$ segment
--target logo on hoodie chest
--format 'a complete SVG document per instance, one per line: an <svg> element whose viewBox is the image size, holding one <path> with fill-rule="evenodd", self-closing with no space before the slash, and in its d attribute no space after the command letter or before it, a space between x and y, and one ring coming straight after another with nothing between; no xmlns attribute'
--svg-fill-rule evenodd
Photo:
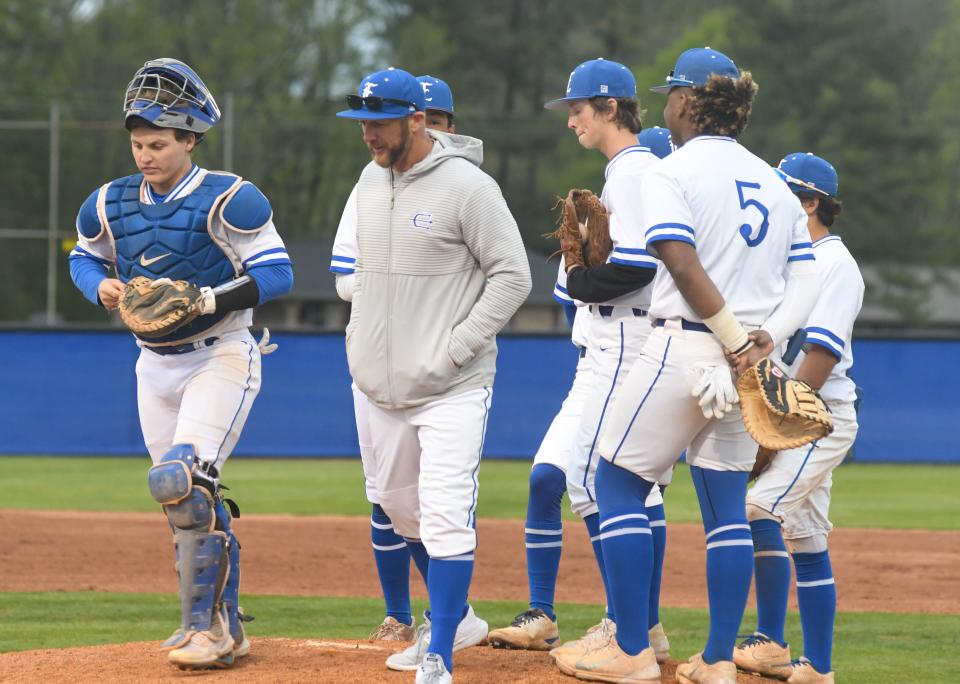
<svg viewBox="0 0 960 684"><path fill-rule="evenodd" d="M433 217L431 213L425 212L416 212L411 219L411 223L414 228L425 230L430 230L433 223Z"/></svg>

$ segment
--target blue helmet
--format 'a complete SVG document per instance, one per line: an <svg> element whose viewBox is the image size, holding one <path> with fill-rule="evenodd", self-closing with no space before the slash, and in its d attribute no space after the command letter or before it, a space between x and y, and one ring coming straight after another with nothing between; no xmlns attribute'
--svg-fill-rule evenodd
<svg viewBox="0 0 960 684"><path fill-rule="evenodd" d="M221 114L212 94L194 70L182 62L168 57L147 61L135 74L127 87L124 102L125 122L132 117L139 117L156 126L163 128L175 128L203 134L220 120Z"/></svg>
<svg viewBox="0 0 960 684"><path fill-rule="evenodd" d="M667 156L674 151L671 135L668 129L657 126L649 128L644 128L637 136L638 143L642 146L650 148L651 152L661 159Z"/></svg>

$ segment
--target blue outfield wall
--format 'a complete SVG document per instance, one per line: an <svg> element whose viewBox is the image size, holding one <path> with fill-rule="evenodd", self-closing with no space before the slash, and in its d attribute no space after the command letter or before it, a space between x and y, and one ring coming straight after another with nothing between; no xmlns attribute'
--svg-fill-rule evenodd
<svg viewBox="0 0 960 684"><path fill-rule="evenodd" d="M145 454L137 415L134 367L139 351L129 335L122 332L50 332L0 331L4 354L0 403L0 454ZM864 339L855 341L854 377L863 390L859 436L855 449L856 461L960 462L960 451L954 431L960 426L960 364L950 360L960 357L960 341L940 341ZM262 456L341 456L358 454L350 388L342 335L276 334L281 350L264 359L262 388L235 454ZM500 355L485 449L485 456L531 458L568 389L576 363L576 351L565 337L501 337Z"/></svg>

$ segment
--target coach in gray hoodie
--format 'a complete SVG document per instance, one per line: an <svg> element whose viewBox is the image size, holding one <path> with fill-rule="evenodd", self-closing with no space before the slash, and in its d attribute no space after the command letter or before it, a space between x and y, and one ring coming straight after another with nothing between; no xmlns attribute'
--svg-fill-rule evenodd
<svg viewBox="0 0 960 684"><path fill-rule="evenodd" d="M459 623L471 617L465 603L474 561L477 475L492 391L497 351L495 337L523 302L531 289L529 266L517 226L495 181L480 169L483 143L473 138L427 130L422 87L410 73L391 68L366 76L340 116L359 120L373 161L364 169L344 211L356 215L356 281L346 339L349 368L356 385L370 400L370 435L376 455L376 485L383 507L397 533L414 542L421 539L430 557L428 586L431 606L429 648L411 647L411 663L418 666L417 682L450 682L454 636Z"/></svg>

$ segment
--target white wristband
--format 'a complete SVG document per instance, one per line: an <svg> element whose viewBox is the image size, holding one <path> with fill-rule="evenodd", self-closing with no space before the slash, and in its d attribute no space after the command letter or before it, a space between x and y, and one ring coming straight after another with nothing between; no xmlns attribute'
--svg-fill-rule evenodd
<svg viewBox="0 0 960 684"><path fill-rule="evenodd" d="M745 330L725 304L715 315L703 319L704 324L708 326L720 341L723 346L735 354L739 354L751 347L752 343Z"/></svg>
<svg viewBox="0 0 960 684"><path fill-rule="evenodd" d="M214 313L216 309L216 298L213 289L209 287L201 287L200 291L202 296L198 303L198 310L201 315L206 315Z"/></svg>

